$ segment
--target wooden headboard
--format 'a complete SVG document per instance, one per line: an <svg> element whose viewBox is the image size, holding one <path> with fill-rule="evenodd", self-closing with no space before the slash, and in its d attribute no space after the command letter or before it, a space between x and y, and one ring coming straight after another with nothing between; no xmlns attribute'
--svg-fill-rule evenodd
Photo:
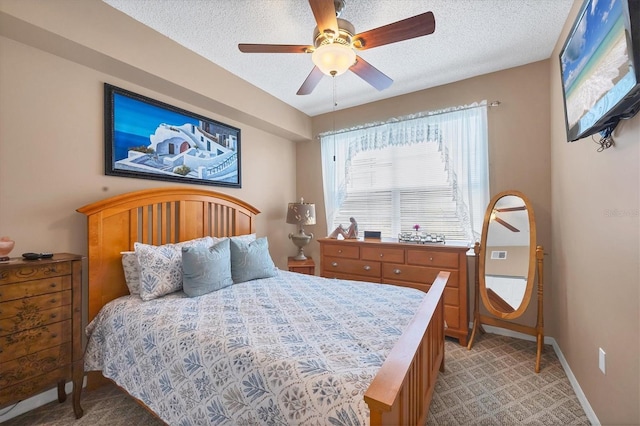
<svg viewBox="0 0 640 426"><path fill-rule="evenodd" d="M255 232L255 216L260 212L256 208L229 195L202 189L170 187L137 191L108 198L76 209L88 217L88 276L89 296L88 321L92 320L105 303L129 293L125 282L121 260L121 251L133 251L135 242L157 245L180 242L205 236L223 237L247 234Z"/></svg>

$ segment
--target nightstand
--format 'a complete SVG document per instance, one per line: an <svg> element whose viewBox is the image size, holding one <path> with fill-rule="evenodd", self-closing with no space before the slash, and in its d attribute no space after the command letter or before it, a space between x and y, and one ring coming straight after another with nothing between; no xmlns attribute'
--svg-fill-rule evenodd
<svg viewBox="0 0 640 426"><path fill-rule="evenodd" d="M297 260L293 257L288 257L288 271L311 275L315 275L315 263L311 257L309 257L305 260Z"/></svg>

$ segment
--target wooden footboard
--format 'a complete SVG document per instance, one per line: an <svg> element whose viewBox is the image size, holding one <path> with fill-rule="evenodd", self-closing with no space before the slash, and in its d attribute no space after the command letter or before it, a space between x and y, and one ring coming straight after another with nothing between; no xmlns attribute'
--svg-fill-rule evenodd
<svg viewBox="0 0 640 426"><path fill-rule="evenodd" d="M367 390L364 397L370 409L370 426L385 425L425 425L432 396L439 370L444 372L444 311L443 292L450 273L441 271L418 310L415 317L392 350Z"/></svg>

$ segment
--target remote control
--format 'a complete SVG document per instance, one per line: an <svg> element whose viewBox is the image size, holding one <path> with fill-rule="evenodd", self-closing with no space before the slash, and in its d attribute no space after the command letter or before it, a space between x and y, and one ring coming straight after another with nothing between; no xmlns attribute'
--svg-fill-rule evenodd
<svg viewBox="0 0 640 426"><path fill-rule="evenodd" d="M45 253L37 253L27 252L29 253L24 253L23 252L22 257L28 260L36 260L45 258L51 258L53 257L53 253L43 252Z"/></svg>

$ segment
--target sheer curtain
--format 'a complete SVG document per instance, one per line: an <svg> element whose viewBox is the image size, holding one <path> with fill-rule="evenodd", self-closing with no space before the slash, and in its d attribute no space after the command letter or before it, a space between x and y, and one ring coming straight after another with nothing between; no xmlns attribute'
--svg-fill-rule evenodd
<svg viewBox="0 0 640 426"><path fill-rule="evenodd" d="M352 171L352 162L359 153L387 148L391 146L406 146L416 144L430 144L437 148L443 163L458 219L463 223L466 230L465 238L472 241L480 237L484 213L489 200L487 109L486 100L478 104L469 105L438 111L397 118L384 123L376 123L333 133L320 134L321 143L324 195L328 231L334 229L339 211L343 208ZM411 181L412 190L407 192L415 192L415 182Z"/></svg>

